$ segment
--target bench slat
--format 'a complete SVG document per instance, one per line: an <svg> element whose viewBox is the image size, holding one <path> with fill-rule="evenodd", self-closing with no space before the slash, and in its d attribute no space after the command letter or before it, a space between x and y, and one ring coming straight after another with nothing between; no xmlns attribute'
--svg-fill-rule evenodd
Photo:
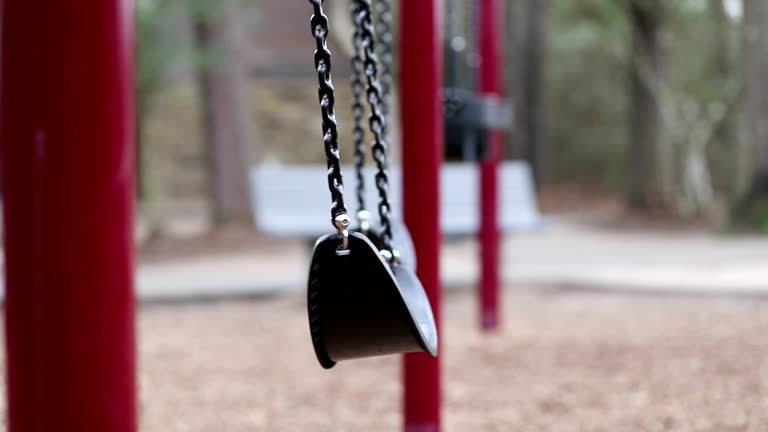
<svg viewBox="0 0 768 432"><path fill-rule="evenodd" d="M251 167L250 173L252 206L255 223L259 230L272 235L309 236L321 235L332 230L330 219L330 199L325 178L326 167L318 165L296 165L262 164ZM478 166L468 163L450 163L443 166L441 177L441 228L444 234L471 234L477 232L479 219ZM531 173L528 164L522 161L505 161L500 166L500 224L503 231L529 229L542 222L536 203ZM353 166L342 166L346 203L351 215L356 211L355 189L356 182ZM400 169L393 167L390 171L390 198L395 214L400 214L401 204L402 177ZM366 193L366 203L374 216L379 197L373 185L374 168L366 168L366 178L370 179Z"/></svg>

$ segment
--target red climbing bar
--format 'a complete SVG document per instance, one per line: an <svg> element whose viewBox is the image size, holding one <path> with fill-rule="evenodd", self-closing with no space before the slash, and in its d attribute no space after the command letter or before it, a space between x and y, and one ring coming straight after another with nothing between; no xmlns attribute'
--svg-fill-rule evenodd
<svg viewBox="0 0 768 432"><path fill-rule="evenodd" d="M132 1L106 0L3 0L2 5L2 40L1 145L5 252L8 432L76 431L81 432L136 432L136 403L133 268L134 161L133 8Z"/></svg>
<svg viewBox="0 0 768 432"><path fill-rule="evenodd" d="M417 271L432 305L436 322L440 328L441 297L439 271L440 226L439 219L440 190L439 186L440 166L442 161L443 125L441 96L442 82L442 61L440 25L441 0L405 0L400 2L401 26L400 62L401 72L402 159L404 182L404 219L412 234L417 254L418 267ZM439 432L441 423L440 408L441 401L440 360L423 353L415 353L404 356L404 431L409 432Z"/></svg>
<svg viewBox="0 0 768 432"><path fill-rule="evenodd" d="M490 149L489 157L481 163L481 225L479 234L480 250L480 285L479 296L481 325L484 330L496 329L499 325L500 281L500 237L498 215L499 210L498 197L498 164L503 152L503 134L497 130L488 133ZM501 75L502 71L500 41L500 18L503 14L500 0L480 0L480 93L489 96L501 96Z"/></svg>

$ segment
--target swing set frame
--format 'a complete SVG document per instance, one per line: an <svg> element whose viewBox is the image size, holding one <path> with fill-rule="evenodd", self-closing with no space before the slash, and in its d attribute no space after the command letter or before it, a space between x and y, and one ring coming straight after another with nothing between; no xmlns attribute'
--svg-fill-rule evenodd
<svg viewBox="0 0 768 432"><path fill-rule="evenodd" d="M4 239L6 255L5 316L9 432L68 430L83 432L137 432L137 410L133 221L135 210L135 133L133 1L129 0L6 0L2 3L2 85L0 103ZM441 4L439 0L402 1L400 7L400 51L404 196L404 221L411 230L418 258L418 275L433 306L436 323L440 324L439 235L439 177L443 154ZM440 360L422 352L403 356L404 430L411 432L436 432L440 430ZM496 311L498 286L498 231L496 227L495 160L483 164L483 209L481 241L490 248L483 252L482 316ZM483 92L499 92L498 26L482 25ZM498 19L499 0L482 0L485 21Z"/></svg>

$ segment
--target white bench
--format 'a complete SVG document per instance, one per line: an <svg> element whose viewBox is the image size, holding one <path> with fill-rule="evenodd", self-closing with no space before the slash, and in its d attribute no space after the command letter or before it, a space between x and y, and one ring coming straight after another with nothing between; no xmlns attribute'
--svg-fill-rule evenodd
<svg viewBox="0 0 768 432"><path fill-rule="evenodd" d="M296 165L262 164L251 167L250 173L253 214L257 228L264 233L280 236L317 236L331 231L330 216L330 197L327 186L325 165ZM448 163L443 166L441 176L441 228L443 233L449 235L463 235L477 233L479 217L479 178L478 165L471 163ZM499 168L500 227L504 232L531 228L542 221L537 207L531 173L527 163L520 161L504 161ZM355 188L356 180L353 166L342 166L346 204L351 216L356 212ZM399 167L391 167L390 178L391 201L396 215L400 214L401 204L402 176ZM378 197L373 183L374 167L366 167L367 207L375 216Z"/></svg>

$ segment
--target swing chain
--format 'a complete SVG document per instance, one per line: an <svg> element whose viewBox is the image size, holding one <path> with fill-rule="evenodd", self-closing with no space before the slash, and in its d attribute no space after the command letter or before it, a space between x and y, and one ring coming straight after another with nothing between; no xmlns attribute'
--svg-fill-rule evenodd
<svg viewBox="0 0 768 432"><path fill-rule="evenodd" d="M359 12L358 2L352 2L351 7L352 19L354 24L352 37L353 55L351 59L351 68L352 72L351 85L353 97L352 109L354 125L353 134L355 151L354 156L357 183L356 194L358 209L356 217L360 225L360 230L367 234L370 228L369 218L371 214L366 210L365 199L365 181L363 169L365 164L365 130L363 124L365 112L363 93L365 89L364 74L364 65L362 55L362 32L360 26L356 24L356 18ZM383 134L386 140L387 134L387 118L389 120L391 83L392 45L392 36L391 29L392 25L391 0L378 0L377 5L377 30L380 36L381 69L382 111L385 120Z"/></svg>
<svg viewBox="0 0 768 432"><path fill-rule="evenodd" d="M390 119L392 76L393 52L392 13L391 0L379 0L377 3L377 30L379 37L381 64L382 111L385 118ZM384 136L387 137L388 124L385 124Z"/></svg>
<svg viewBox="0 0 768 432"><path fill-rule="evenodd" d="M344 235L349 222L343 196L343 181L341 173L338 140L338 130L334 107L335 103L334 87L331 76L331 53L327 45L327 39L329 32L328 18L324 13L322 5L324 0L309 0L313 8L313 14L311 18L311 30L316 42L316 49L314 55L314 64L318 74L319 89L318 93L322 117L323 140L328 169L327 178L332 201L331 210L331 221L333 225L344 237L344 250L346 247L348 234Z"/></svg>
<svg viewBox="0 0 768 432"><path fill-rule="evenodd" d="M366 150L364 122L365 108L363 94L365 88L364 77L364 65L362 55L362 34L359 25L353 25L352 41L353 45L353 55L351 61L352 76L351 83L353 98L352 109L354 126L353 131L354 149L354 158L357 182L356 193L358 208L356 216L360 225L361 232L367 233L370 228L369 215L365 205L365 181L363 169L365 162L365 154ZM352 19L354 24L358 13L357 2L352 2L351 7Z"/></svg>
<svg viewBox="0 0 768 432"><path fill-rule="evenodd" d="M375 30L372 22L371 5L371 0L355 0L358 12L355 18L355 24L360 29L364 56L364 69L367 81L367 98L370 106L369 125L374 137L372 148L373 156L377 166L377 172L375 180L380 199L378 209L382 227L381 238L384 248L387 252L385 256L394 258L392 243L392 230L390 218L391 208L388 195L388 189L389 181L387 172L388 168L387 146L384 136L386 120L381 109L382 97L382 91L379 84L378 69L378 60L375 49Z"/></svg>

